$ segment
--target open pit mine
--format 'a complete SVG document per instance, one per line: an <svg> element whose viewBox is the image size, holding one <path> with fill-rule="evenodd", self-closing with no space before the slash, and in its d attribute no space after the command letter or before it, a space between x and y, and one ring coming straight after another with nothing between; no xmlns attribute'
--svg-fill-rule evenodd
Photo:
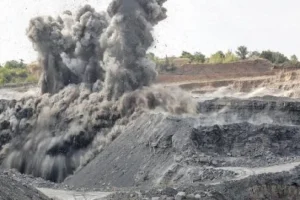
<svg viewBox="0 0 300 200"><path fill-rule="evenodd" d="M171 73L157 75L154 63L146 57L147 50L153 43L152 31L156 24L167 17L164 5L166 0L113 0L105 12L98 12L90 6L85 6L76 11L66 11L57 17L37 17L31 20L27 31L27 35L38 54L39 62L43 69L39 89L33 88L26 92L22 93L9 89L0 90L0 176L0 200L15 199L55 200L138 199L159 199L163 200L196 199L213 200L270 199L274 200L299 199L300 191L300 104L297 78L299 71L276 71L268 62L261 60L240 62L225 66L210 66L213 73L203 66L199 72L190 72L188 66ZM246 66L249 74L238 73L240 77L235 77L233 72Z"/></svg>

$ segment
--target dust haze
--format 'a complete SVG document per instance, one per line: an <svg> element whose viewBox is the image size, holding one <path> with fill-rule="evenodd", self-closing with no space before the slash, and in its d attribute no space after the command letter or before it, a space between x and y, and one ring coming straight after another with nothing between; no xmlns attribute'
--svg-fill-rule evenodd
<svg viewBox="0 0 300 200"><path fill-rule="evenodd" d="M43 16L32 19L27 30L27 35L38 54L40 64L43 68L43 74L40 81L42 94L35 97L25 97L13 103L9 103L0 117L1 121L5 121L11 128L13 137L12 141L4 146L1 152L5 167L17 169L21 172L44 178L56 182L60 182L79 167L84 165L96 155L122 132L122 127L139 114L147 109L176 114L196 113L196 103L178 89L165 89L151 85L156 76L155 64L146 57L147 50L153 43L152 29L158 23L167 17L166 10L163 6L165 0L113 0L109 6L106 12L98 12L88 4L77 11L66 11L57 17Z"/></svg>

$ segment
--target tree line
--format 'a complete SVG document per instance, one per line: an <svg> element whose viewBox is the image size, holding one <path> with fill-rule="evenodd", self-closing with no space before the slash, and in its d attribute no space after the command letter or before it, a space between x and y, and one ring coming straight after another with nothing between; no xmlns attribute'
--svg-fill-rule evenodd
<svg viewBox="0 0 300 200"><path fill-rule="evenodd" d="M226 63L230 63L242 60L253 59L257 59L259 58L268 60L275 65L287 65L296 67L300 67L300 64L296 55L293 55L289 58L283 54L279 52L269 50L261 51L255 51L250 52L246 46L239 46L235 52L229 50L226 52L218 51L207 57L207 56L200 52L191 53L186 51L183 51L180 58L188 59L188 62L197 64L206 63L211 64ZM158 61L163 60L158 58L152 53L148 54L151 59L155 61L161 65ZM167 56L165 59L165 64L167 61L170 66L170 60ZM174 67L171 62L171 71Z"/></svg>
<svg viewBox="0 0 300 200"><path fill-rule="evenodd" d="M261 51L262 52L254 51L250 52L246 46L239 46L235 52L229 50L225 53L222 51L218 51L214 53L208 57L200 52L191 53L186 51L182 51L180 58L188 60L188 63L200 64L205 63L212 64L225 63L229 63L249 59L256 59L260 58L268 60L275 65L284 66L300 67L300 63L296 55L293 55L289 58L283 54L279 52L269 50ZM0 64L0 86L5 84L14 83L19 83L38 82L38 76L31 71L35 71L37 67L40 68L35 65L29 65L24 63L23 60L18 61L14 60L6 62L2 67ZM154 53L148 53L148 57L155 62L158 71L171 71L176 69L174 62L173 62L175 58L164 57L163 59L156 57Z"/></svg>
<svg viewBox="0 0 300 200"><path fill-rule="evenodd" d="M289 58L283 54L279 52L268 50L263 51L259 52L260 51L254 51L250 52L246 46L239 46L235 52L230 51L230 50L224 53L223 51L218 51L210 56L211 57L206 57L205 55L200 52L195 52L194 54L184 51L182 53L180 57L189 59L190 64L191 63L213 63L211 64L220 63L227 63L254 58L260 58L268 60L272 63L275 64L283 64L289 62L296 64L298 63L298 59L296 55L293 55Z"/></svg>

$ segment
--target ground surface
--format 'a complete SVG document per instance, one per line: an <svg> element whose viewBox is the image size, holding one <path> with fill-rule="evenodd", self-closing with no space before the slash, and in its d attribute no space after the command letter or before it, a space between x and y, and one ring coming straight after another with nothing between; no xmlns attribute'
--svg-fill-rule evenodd
<svg viewBox="0 0 300 200"><path fill-rule="evenodd" d="M159 75L157 82L174 82L193 81L197 81L202 80L202 81L226 79L236 78L243 77L252 77L266 75L274 75L276 70L273 70L273 66L269 61L258 59L260 60L254 60L237 62L233 63L221 64L187 64L177 68L173 71L169 72L164 72Z"/></svg>
<svg viewBox="0 0 300 200"><path fill-rule="evenodd" d="M275 68L270 62L263 60L249 60L251 61L223 64L205 65L207 64L199 65L185 65L172 72L163 73L158 76L157 83L166 86L178 86L190 92L196 97L201 97L201 99L214 98L220 98L225 96L230 97L247 98L255 96L261 96L268 95L289 97L298 98L300 97L300 69L294 68Z"/></svg>
<svg viewBox="0 0 300 200"><path fill-rule="evenodd" d="M0 200L21 200L19 199L26 200L49 200L49 198L41 192L40 192L36 189L21 182L17 181L7 173L0 173Z"/></svg>
<svg viewBox="0 0 300 200"><path fill-rule="evenodd" d="M194 69L195 66L186 66L174 72L160 75L157 83L165 87L171 87L178 86L190 93L197 102L197 114L183 115L178 116L156 111L146 112L133 119L122 129L122 133L89 163L78 170L61 184L55 184L41 179L26 175L22 175L15 171L7 171L0 177L6 193L11 191L12 185L20 188L18 195L31 195L38 194L34 187L51 198L62 199L202 199L238 200L243 199L296 199L300 194L300 102L299 98L300 74L298 69L288 70L274 70L270 63L259 61L224 65L204 66L200 69ZM23 94L13 90L1 89L0 93L8 99L17 99ZM0 133L2 139L0 145L7 143L11 136L5 128ZM47 199L41 195L38 199ZM9 199L3 195L3 199ZM37 94L32 91L31 95Z"/></svg>
<svg viewBox="0 0 300 200"><path fill-rule="evenodd" d="M59 200L101 200L110 195L112 193L106 192L84 192L72 191L62 190L43 188L39 188L37 189L51 198Z"/></svg>

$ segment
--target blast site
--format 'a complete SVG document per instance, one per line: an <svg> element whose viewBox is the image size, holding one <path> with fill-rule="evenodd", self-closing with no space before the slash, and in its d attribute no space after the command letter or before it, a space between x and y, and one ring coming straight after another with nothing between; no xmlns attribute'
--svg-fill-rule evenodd
<svg viewBox="0 0 300 200"><path fill-rule="evenodd" d="M147 52L154 43L153 31L159 23L167 18L166 0L112 0L106 11L99 12L88 4L76 10L66 10L58 16L43 16L30 19L26 34L38 56L38 64L42 70L39 83L28 85L0 88L0 200L27 200L69 200L124 199L167 200L196 199L213 200L300 199L300 167L300 70L296 67L279 67L267 60L260 58L241 60L229 63L203 64L196 67L191 62L170 70L158 71L157 63L149 58Z"/></svg>

